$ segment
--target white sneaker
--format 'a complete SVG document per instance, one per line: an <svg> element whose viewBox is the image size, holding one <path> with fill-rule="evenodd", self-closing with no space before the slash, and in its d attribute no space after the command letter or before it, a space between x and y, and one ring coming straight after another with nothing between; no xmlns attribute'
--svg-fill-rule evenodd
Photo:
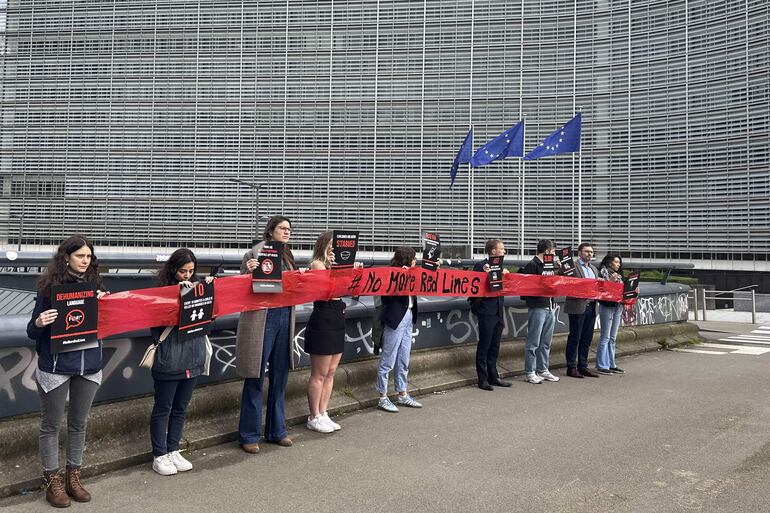
<svg viewBox="0 0 770 513"><path fill-rule="evenodd" d="M531 372L526 374L526 378L528 382L534 384L538 384L542 383L543 379L535 373Z"/></svg>
<svg viewBox="0 0 770 513"><path fill-rule="evenodd" d="M317 414L314 418L309 416L306 425L307 429L321 433L332 433L334 430L334 428L326 423L325 423L321 414Z"/></svg>
<svg viewBox="0 0 770 513"><path fill-rule="evenodd" d="M337 431L341 429L341 426L335 422L329 417L328 412L324 411L322 415L324 422L325 422L335 430L333 431Z"/></svg>
<svg viewBox="0 0 770 513"><path fill-rule="evenodd" d="M539 372L539 376L544 380L553 382L557 382L560 381L560 377L554 375L547 370L545 371Z"/></svg>
<svg viewBox="0 0 770 513"><path fill-rule="evenodd" d="M174 451L167 455L169 459L179 472L183 472L191 470L193 467L192 463L190 462L181 455L179 451Z"/></svg>
<svg viewBox="0 0 770 513"><path fill-rule="evenodd" d="M175 475L178 471L176 467L170 459L168 454L156 457L154 457L152 468L157 473L164 476Z"/></svg>

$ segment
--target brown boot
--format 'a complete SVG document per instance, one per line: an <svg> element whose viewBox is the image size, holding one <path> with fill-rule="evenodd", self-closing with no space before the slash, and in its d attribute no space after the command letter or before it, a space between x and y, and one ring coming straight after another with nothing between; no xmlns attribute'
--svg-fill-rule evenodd
<svg viewBox="0 0 770 513"><path fill-rule="evenodd" d="M46 472L44 477L46 482L46 499L52 506L60 508L69 507L71 503L64 486L61 476L58 471L50 472L51 473Z"/></svg>
<svg viewBox="0 0 770 513"><path fill-rule="evenodd" d="M66 468L66 474L65 485L66 493L74 500L78 502L89 502L91 499L91 495L82 485L80 479L80 468Z"/></svg>

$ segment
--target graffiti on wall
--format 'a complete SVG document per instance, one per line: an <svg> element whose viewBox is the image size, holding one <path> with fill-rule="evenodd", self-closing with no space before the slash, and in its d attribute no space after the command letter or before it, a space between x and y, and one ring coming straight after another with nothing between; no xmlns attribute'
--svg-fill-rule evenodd
<svg viewBox="0 0 770 513"><path fill-rule="evenodd" d="M149 336L111 338L104 345L104 378L95 401L106 401L122 397L152 394L153 383L149 370L137 366L150 340ZM31 341L17 347L0 348L0 418L38 411L39 405L34 375L37 364L37 357ZM419 314L413 332L414 347L420 349L476 342L478 338L478 323L467 307ZM624 310L623 319L625 325L642 325L687 320L687 293L642 298L632 307ZM237 378L235 370L235 326L237 317L228 324L222 321L222 329L216 330L210 335L213 351L210 376L200 378L200 383L205 383ZM346 324L346 340L343 362L374 355L371 316L351 315ZM503 338L521 338L526 335L527 309L522 304L505 306ZM309 365L309 356L304 351L304 322L298 318L293 346L295 365L300 367ZM567 317L557 304L557 321L555 332L565 332L569 329Z"/></svg>

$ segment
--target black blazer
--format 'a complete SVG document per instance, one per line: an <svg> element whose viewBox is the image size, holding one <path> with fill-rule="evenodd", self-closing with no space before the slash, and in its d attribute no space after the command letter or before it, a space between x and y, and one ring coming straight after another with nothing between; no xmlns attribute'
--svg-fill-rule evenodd
<svg viewBox="0 0 770 513"><path fill-rule="evenodd" d="M504 297L491 297L487 298L478 298L471 302L471 309L474 314L478 316L483 315L490 315L502 318L503 314L504 301ZM479 272L484 272L483 266L488 263L487 259L476 263L473 270Z"/></svg>
<svg viewBox="0 0 770 513"><path fill-rule="evenodd" d="M408 308L409 300L409 296L382 296L382 311L380 317L381 323L395 330L403 319ZM413 297L412 316L412 323L416 323L418 310L417 301L417 297Z"/></svg>

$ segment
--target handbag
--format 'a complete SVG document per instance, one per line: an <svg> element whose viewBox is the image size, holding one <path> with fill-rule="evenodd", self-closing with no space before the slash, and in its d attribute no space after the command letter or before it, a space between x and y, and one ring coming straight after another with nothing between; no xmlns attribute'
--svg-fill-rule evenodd
<svg viewBox="0 0 770 513"><path fill-rule="evenodd" d="M167 326L162 333L157 343L153 343L149 345L140 361L139 366L144 368L151 369L154 363L155 359L155 355L158 347L168 336L171 332L175 326Z"/></svg>
<svg viewBox="0 0 770 513"><path fill-rule="evenodd" d="M213 354L213 349L212 345L208 336L206 334L205 339L205 358L204 369L201 375L209 376L210 372L210 364L211 358Z"/></svg>

